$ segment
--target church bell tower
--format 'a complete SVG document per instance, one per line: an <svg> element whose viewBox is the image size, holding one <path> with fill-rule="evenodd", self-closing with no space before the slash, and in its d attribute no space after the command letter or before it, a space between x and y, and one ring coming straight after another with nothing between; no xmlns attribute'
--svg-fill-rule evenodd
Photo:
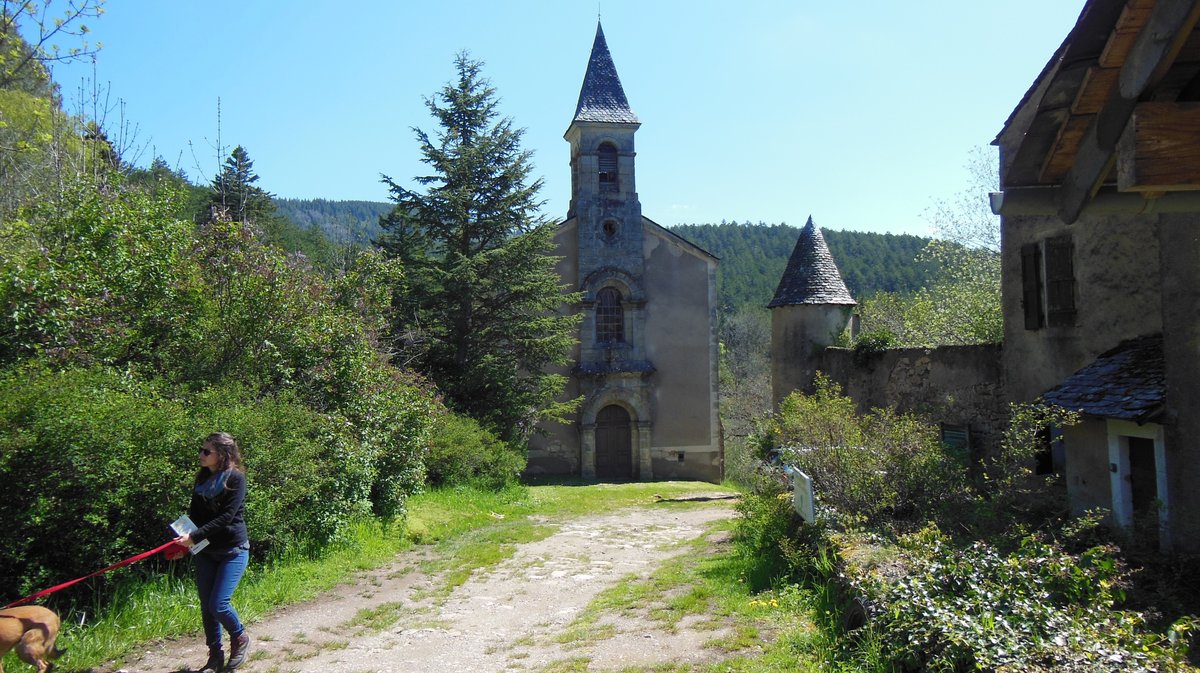
<svg viewBox="0 0 1200 673"><path fill-rule="evenodd" d="M647 359L644 329L646 307L644 237L641 206L636 192L634 136L640 125L626 98L599 22L574 117L564 137L570 143L572 188L568 217L576 219L578 230L578 288L583 291L580 358L574 373L585 396L581 441L583 474L600 478L651 478L651 393L649 381L656 367ZM610 436L621 438L616 449L609 451ZM609 431L611 424L622 429Z"/></svg>
<svg viewBox="0 0 1200 673"><path fill-rule="evenodd" d="M557 272L565 289L580 297L561 309L580 316L577 346L563 372L568 381L561 400L581 400L567 423L546 423L530 442L529 474L576 474L585 479L607 481L666 479L720 480L723 465L719 439L715 277L718 259L643 215L635 180L635 135L641 125L625 94L599 23L575 111L564 137L570 147L571 195L567 216L555 232Z"/></svg>

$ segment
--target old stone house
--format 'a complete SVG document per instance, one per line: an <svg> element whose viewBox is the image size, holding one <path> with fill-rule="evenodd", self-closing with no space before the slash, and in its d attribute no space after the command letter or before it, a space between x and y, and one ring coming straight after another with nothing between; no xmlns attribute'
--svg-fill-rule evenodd
<svg viewBox="0 0 1200 673"><path fill-rule="evenodd" d="M573 475L602 480L693 479L719 481L723 473L719 434L715 279L717 258L642 215L635 182L635 135L641 124L627 101L599 23L574 116L564 136L570 146L572 195L567 216L557 230L558 273L569 291L583 293L581 302L563 309L583 314L565 398L582 398L582 404L570 424L546 423L530 443L528 473Z"/></svg>
<svg viewBox="0 0 1200 673"><path fill-rule="evenodd" d="M1087 0L1076 24L1005 123L996 140L1000 159L1000 191L992 195L992 209L1001 216L1002 306L1005 327L1003 345L886 352L868 366L853 361L846 349L826 348L845 325L838 302L802 314L775 304L772 352L775 399L804 386L818 368L845 385L860 407L890 405L954 417L970 438L977 428L996 428L1006 402L1048 401L1081 412L1082 423L1055 431L1056 460L1075 514L1099 507L1109 512L1109 522L1167 550L1200 552L1200 326L1200 16L1200 0Z"/></svg>
<svg viewBox="0 0 1200 673"><path fill-rule="evenodd" d="M1200 1L1087 0L1077 22L1009 118L994 143L999 146L1001 191L993 195L993 209L1002 216L1002 276L1005 325L1003 368L1008 395L1015 400L1044 399L1083 412L1084 422L1063 431L1066 485L1075 511L1098 507L1110 510L1112 523L1157 538L1162 547L1200 551L1200 337L1200 31L1196 30Z"/></svg>

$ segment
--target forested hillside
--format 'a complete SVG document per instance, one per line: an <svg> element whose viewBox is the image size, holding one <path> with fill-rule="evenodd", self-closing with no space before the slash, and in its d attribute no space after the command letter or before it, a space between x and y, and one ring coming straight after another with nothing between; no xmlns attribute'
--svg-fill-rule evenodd
<svg viewBox="0 0 1200 673"><path fill-rule="evenodd" d="M313 199L274 198L277 214L307 229L319 228L329 240L339 244L368 244L380 234L379 217L390 212L394 204L387 202L357 201L335 201L319 198Z"/></svg>
<svg viewBox="0 0 1200 673"><path fill-rule="evenodd" d="M723 222L719 224L688 224L671 227L672 231L719 257L718 290L722 307L735 310L744 306L765 307L773 295L799 234L799 228L784 224ZM823 229L823 234L851 293L858 300L882 291L908 293L927 285L932 275L932 265L916 262L916 256L931 239L925 237ZM386 202L275 198L276 213L306 230L318 229L332 242L368 245L380 235L379 218L389 212L394 205Z"/></svg>
<svg viewBox="0 0 1200 673"><path fill-rule="evenodd" d="M765 307L771 300L799 234L799 228L784 224L723 222L719 224L690 224L673 226L671 230L720 258L718 270L718 293L723 308L735 310L745 306ZM914 259L931 239L906 234L900 235L822 229L823 235L850 291L857 300L882 291L906 293L924 286L931 277L932 268L929 264L919 263Z"/></svg>

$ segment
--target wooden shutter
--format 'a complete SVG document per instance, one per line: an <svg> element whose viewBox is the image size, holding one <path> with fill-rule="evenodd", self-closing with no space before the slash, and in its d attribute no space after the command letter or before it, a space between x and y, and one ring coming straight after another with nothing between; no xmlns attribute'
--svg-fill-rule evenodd
<svg viewBox="0 0 1200 673"><path fill-rule="evenodd" d="M1024 315L1024 327L1028 330L1034 330L1042 327L1042 295L1041 272L1041 253L1037 243L1021 246L1022 297L1022 304Z"/></svg>
<svg viewBox="0 0 1200 673"><path fill-rule="evenodd" d="M1076 311L1074 293L1075 284L1073 266L1073 244L1070 236L1065 235L1046 239L1045 265L1046 269L1046 294L1047 324L1052 327L1074 326Z"/></svg>
<svg viewBox="0 0 1200 673"><path fill-rule="evenodd" d="M618 157L616 148L612 144L604 143L599 148L598 155L599 177L600 187L602 191L616 191L618 183Z"/></svg>

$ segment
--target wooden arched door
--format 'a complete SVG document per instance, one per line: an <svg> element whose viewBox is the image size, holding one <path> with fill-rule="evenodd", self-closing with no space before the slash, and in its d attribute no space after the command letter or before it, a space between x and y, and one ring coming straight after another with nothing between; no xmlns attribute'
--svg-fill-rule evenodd
<svg viewBox="0 0 1200 673"><path fill-rule="evenodd" d="M595 428L595 443L596 447L595 458L596 477L600 480L627 480L633 478L632 441L630 414L622 407L615 405L609 405L600 410L597 416Z"/></svg>

